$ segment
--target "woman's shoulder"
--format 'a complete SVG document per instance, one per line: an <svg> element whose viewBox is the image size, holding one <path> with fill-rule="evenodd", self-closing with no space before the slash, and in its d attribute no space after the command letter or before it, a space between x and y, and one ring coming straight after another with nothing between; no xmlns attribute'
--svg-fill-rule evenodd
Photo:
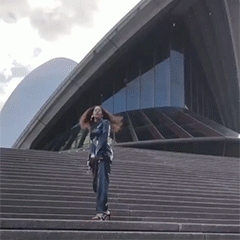
<svg viewBox="0 0 240 240"><path fill-rule="evenodd" d="M110 121L107 119L103 119L102 122L104 124L110 124Z"/></svg>
<svg viewBox="0 0 240 240"><path fill-rule="evenodd" d="M103 128L109 128L111 125L110 121L108 119L104 119L103 118L102 123Z"/></svg>

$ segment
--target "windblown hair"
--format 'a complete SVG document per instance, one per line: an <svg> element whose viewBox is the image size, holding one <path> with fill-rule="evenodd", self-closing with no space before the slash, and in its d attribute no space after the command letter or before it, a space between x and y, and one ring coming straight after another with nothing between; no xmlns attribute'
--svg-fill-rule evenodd
<svg viewBox="0 0 240 240"><path fill-rule="evenodd" d="M111 128L112 132L116 132L116 133L120 131L123 125L123 117L116 115L110 113L101 106L98 106L101 108L103 116L103 119L107 119L109 120L111 124ZM80 124L81 128L86 129L86 128L90 130L92 125L93 125L94 121L93 117L93 113L94 109L96 106L93 106L85 111L81 117L80 120Z"/></svg>

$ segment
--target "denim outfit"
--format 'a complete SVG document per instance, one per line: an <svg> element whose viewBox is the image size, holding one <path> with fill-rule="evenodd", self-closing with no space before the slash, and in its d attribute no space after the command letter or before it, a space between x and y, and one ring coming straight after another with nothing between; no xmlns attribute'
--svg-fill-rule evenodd
<svg viewBox="0 0 240 240"><path fill-rule="evenodd" d="M90 165L93 175L93 189L97 194L97 203L96 210L99 212L104 212L108 210L108 191L109 181L110 165L112 161L113 155L112 149L108 143L108 139L110 132L110 122L104 119L98 123L96 123L91 127L90 138L92 143L90 149L90 157L97 157L99 160L94 164Z"/></svg>

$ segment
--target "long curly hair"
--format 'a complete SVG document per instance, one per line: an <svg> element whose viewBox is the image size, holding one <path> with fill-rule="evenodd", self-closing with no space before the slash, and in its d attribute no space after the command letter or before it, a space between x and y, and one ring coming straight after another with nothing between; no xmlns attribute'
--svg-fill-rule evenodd
<svg viewBox="0 0 240 240"><path fill-rule="evenodd" d="M90 130L92 125L94 124L93 114L94 108L98 106L99 107L101 108L103 116L103 119L107 119L110 121L111 125L111 130L116 133L121 131L123 124L123 117L121 116L115 115L110 113L101 106L97 105L92 107L91 107L85 111L82 115L80 119L80 125L82 129L86 129L86 128Z"/></svg>

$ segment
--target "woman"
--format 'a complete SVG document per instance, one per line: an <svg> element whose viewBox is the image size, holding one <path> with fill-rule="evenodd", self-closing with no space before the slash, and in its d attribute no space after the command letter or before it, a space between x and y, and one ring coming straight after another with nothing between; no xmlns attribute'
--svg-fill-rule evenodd
<svg viewBox="0 0 240 240"><path fill-rule="evenodd" d="M110 165L112 162L113 156L113 152L111 147L108 142L108 138L111 130L114 132L118 132L122 125L122 117L116 116L111 114L105 110L100 106L96 106L86 110L80 119L81 128L88 128L90 132L91 145L90 150L88 164L92 170L93 176L93 189L97 194L97 202L96 206L97 214L93 219L98 220L103 220L110 219L110 213L108 210L108 191L109 181Z"/></svg>

